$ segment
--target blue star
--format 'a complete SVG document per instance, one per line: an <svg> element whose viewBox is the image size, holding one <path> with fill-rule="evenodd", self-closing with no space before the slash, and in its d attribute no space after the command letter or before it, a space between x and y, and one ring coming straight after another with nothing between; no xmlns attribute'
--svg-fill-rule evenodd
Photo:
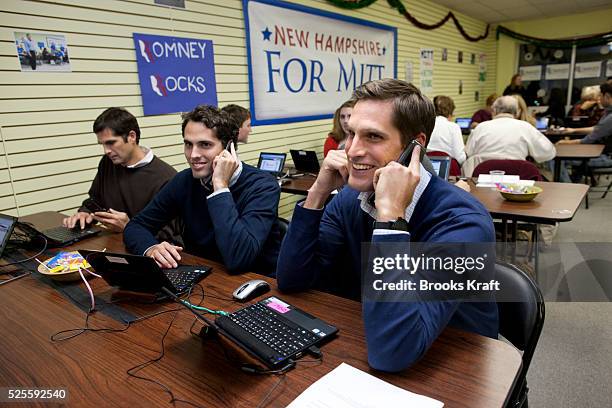
<svg viewBox="0 0 612 408"><path fill-rule="evenodd" d="M382 52L383 55L387 54L386 53L386 47L383 47Z"/></svg>
<svg viewBox="0 0 612 408"><path fill-rule="evenodd" d="M262 31L263 36L263 40L266 41L270 41L270 39L272 32L270 31L269 30L267 26L266 29Z"/></svg>

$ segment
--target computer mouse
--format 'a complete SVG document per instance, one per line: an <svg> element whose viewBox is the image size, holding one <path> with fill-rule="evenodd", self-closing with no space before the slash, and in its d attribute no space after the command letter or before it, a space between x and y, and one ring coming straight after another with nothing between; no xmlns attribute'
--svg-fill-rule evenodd
<svg viewBox="0 0 612 408"><path fill-rule="evenodd" d="M269 291L271 286L264 280L257 279L248 281L239 286L233 293L233 298L241 302L244 302L261 295Z"/></svg>

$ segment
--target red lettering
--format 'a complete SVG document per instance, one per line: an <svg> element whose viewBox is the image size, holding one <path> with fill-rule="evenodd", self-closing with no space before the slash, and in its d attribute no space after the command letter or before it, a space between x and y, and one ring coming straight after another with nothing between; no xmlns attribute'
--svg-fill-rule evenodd
<svg viewBox="0 0 612 408"><path fill-rule="evenodd" d="M330 35L327 40L325 46L325 51L332 51L333 53L333 48L332 39Z"/></svg>
<svg viewBox="0 0 612 408"><path fill-rule="evenodd" d="M293 47L295 46L295 44L293 34L293 29L291 28L287 28L287 36L289 41L289 45Z"/></svg>
<svg viewBox="0 0 612 408"><path fill-rule="evenodd" d="M335 45L334 52L339 53L343 53L344 51L344 38L342 37L336 37L335 41Z"/></svg>
<svg viewBox="0 0 612 408"><path fill-rule="evenodd" d="M308 44L309 32L306 32L302 30L300 30L298 36L298 42L301 48L302 47L308 48Z"/></svg>
<svg viewBox="0 0 612 408"><path fill-rule="evenodd" d="M278 41L280 37L280 41L281 39L283 45L285 45L285 35L284 28L281 27L280 30L278 26L275 26L275 45L278 45L279 41Z"/></svg>
<svg viewBox="0 0 612 408"><path fill-rule="evenodd" d="M359 54L364 55L366 50L364 42L361 40L358 41L359 47Z"/></svg>
<svg viewBox="0 0 612 408"><path fill-rule="evenodd" d="M324 36L323 34L315 33L315 49L320 50L323 48L323 42Z"/></svg>

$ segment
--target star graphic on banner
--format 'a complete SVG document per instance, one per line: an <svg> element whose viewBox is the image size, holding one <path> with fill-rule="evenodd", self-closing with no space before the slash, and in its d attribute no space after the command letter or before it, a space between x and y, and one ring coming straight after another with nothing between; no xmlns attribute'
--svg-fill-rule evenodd
<svg viewBox="0 0 612 408"><path fill-rule="evenodd" d="M382 50L382 54L385 55L386 53L386 47L383 47Z"/></svg>
<svg viewBox="0 0 612 408"><path fill-rule="evenodd" d="M265 30L261 31L263 35L263 40L266 41L270 41L270 39L272 32L266 26Z"/></svg>

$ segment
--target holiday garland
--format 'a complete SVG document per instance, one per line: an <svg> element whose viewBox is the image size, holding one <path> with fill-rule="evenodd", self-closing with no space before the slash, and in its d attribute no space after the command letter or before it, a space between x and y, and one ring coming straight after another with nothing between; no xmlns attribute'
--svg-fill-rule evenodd
<svg viewBox="0 0 612 408"><path fill-rule="evenodd" d="M338 7L346 9L358 9L366 7L372 4L378 0L327 0L331 3Z"/></svg>
<svg viewBox="0 0 612 408"><path fill-rule="evenodd" d="M473 37L468 34L462 26L459 21L453 13L449 11L445 17L437 23L431 25L419 22L417 19L408 12L400 0L387 0L390 6L394 8L414 25L420 29L431 30L438 28L445 24L450 19L452 19L455 25L463 37L470 42L477 42L488 37L490 25L487 24L484 34L476 37Z"/></svg>
<svg viewBox="0 0 612 408"><path fill-rule="evenodd" d="M523 42L541 47L566 49L571 48L575 45L578 47L584 47L608 44L610 42L612 42L612 32L609 32L576 39L556 40L545 39L523 35L502 26L498 26L496 32L497 40L501 34L503 34Z"/></svg>
<svg viewBox="0 0 612 408"><path fill-rule="evenodd" d="M453 13L449 11L447 15L440 21L434 24L426 24L419 21L408 12L400 0L387 0L388 4L395 9L409 21L418 28L426 30L431 30L436 29L442 26L451 18L458 30L465 39L472 42L476 42L486 38L489 33L489 27L488 23L484 34L476 37L473 37L468 34ZM369 6L377 0L327 0L331 3L341 8L350 9L357 9Z"/></svg>

